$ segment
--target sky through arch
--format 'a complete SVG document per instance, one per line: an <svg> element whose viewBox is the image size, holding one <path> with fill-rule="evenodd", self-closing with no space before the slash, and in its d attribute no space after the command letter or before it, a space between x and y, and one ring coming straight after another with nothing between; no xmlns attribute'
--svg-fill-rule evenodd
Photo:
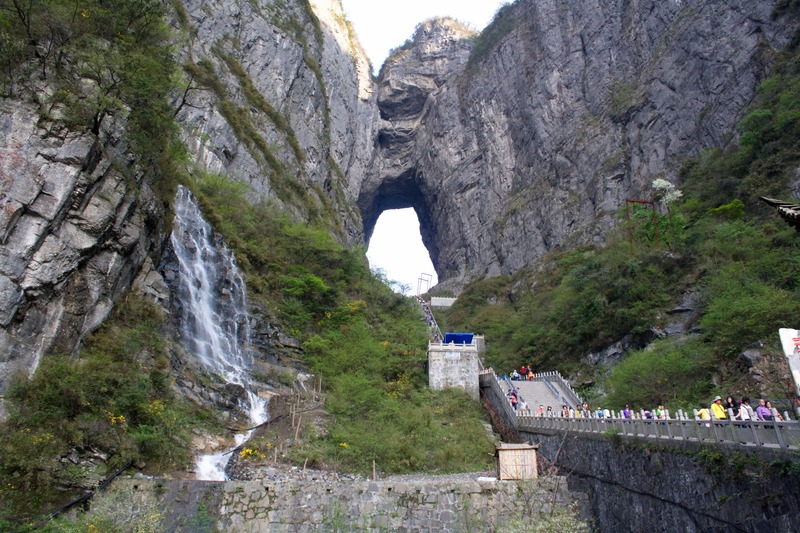
<svg viewBox="0 0 800 533"><path fill-rule="evenodd" d="M458 19L477 31L482 30L490 21L501 5L506 4L509 0L407 0L388 9L386 2L372 0L341 0L347 18L353 26L360 42L370 59L376 74L392 48L400 46L412 36L416 25L430 18L448 16ZM371 268L382 270L389 281L395 281L406 288L406 294L417 294L418 288L424 292L428 288L428 282L419 282L420 274L431 274L430 288L438 281L427 250L422 242L418 218L412 208L385 211L380 215L371 238L367 255Z"/></svg>
<svg viewBox="0 0 800 533"><path fill-rule="evenodd" d="M388 281L398 282L399 286L392 287L397 291L410 295L418 294L418 289L423 293L438 282L428 251L424 245L420 234L418 217L412 208L385 210L379 217L372 235L367 255L371 268L382 270ZM418 281L422 274L430 275L430 281Z"/></svg>

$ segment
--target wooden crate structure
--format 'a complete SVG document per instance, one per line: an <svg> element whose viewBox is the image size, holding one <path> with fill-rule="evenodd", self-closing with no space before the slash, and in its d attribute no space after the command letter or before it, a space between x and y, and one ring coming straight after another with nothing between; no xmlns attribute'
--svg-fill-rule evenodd
<svg viewBox="0 0 800 533"><path fill-rule="evenodd" d="M526 480L538 478L538 473L536 451L539 445L505 443L501 443L496 446L497 478L500 480Z"/></svg>

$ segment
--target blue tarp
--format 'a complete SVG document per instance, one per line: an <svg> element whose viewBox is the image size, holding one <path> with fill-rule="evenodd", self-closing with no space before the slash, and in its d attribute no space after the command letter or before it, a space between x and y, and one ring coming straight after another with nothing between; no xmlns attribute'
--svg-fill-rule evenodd
<svg viewBox="0 0 800 533"><path fill-rule="evenodd" d="M444 336L444 344L454 343L455 344L472 344L473 340L474 334L470 332L446 332Z"/></svg>

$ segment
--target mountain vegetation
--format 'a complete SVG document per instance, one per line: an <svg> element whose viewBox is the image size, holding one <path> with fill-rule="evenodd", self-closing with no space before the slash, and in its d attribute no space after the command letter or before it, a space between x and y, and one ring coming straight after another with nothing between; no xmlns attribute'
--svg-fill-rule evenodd
<svg viewBox="0 0 800 533"><path fill-rule="evenodd" d="M363 248L348 249L336 243L325 231L300 224L264 203L248 204L244 199L246 187L219 176L207 176L196 185L204 210L223 233L246 272L251 299L272 310L292 335L303 340L304 356L300 363L323 379L326 408L333 419L327 435L306 442L303 449L293 451L300 462L310 459L309 465L334 464L347 471L370 473L373 459L383 472L446 472L488 468L493 448L481 423L483 416L480 407L469 402L465 394L454 391L434 392L427 389L426 354L428 331L416 300L394 293L381 275L370 272Z"/></svg>
<svg viewBox="0 0 800 533"><path fill-rule="evenodd" d="M748 376L736 364L737 355L755 343L764 343L769 351L780 355L777 328L795 327L800 313L800 238L758 196L786 198L800 153L800 38L798 34L779 58L772 75L760 85L757 100L737 127L738 141L687 160L680 174L680 190L665 191L662 180L654 180L655 220L649 206L634 208L629 221L623 208L617 226L604 245L554 251L539 265L505 276L477 281L468 286L442 321L450 329L480 331L488 337L487 363L502 372L531 362L535 369L557 369L584 382L584 395L616 409L628 404L647 407L663 403L676 407L693 407L715 393L748 393ZM678 336L652 335L670 323L672 311L691 290L701 294L700 315L691 334ZM629 336L639 337L642 349L629 352L620 363L610 368L589 366L585 356ZM776 397L784 395L783 383L771 383Z"/></svg>

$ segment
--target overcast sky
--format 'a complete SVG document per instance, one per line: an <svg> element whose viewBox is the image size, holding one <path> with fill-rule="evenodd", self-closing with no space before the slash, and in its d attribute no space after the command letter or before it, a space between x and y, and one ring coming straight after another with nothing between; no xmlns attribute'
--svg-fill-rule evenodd
<svg viewBox="0 0 800 533"><path fill-rule="evenodd" d="M378 0L341 0L348 19L356 31L359 41L369 57L376 74L391 50L401 45L412 36L417 24L432 17L447 16L458 19L477 31L481 30L489 23L499 7L508 0L405 0L399 3L390 3ZM383 270L389 280L397 282L408 288L407 294L417 294L418 289L424 292L438 281L427 251L420 238L418 218L412 209L387 211L378 219L367 255L371 268ZM424 274L431 275L432 281L428 282Z"/></svg>

